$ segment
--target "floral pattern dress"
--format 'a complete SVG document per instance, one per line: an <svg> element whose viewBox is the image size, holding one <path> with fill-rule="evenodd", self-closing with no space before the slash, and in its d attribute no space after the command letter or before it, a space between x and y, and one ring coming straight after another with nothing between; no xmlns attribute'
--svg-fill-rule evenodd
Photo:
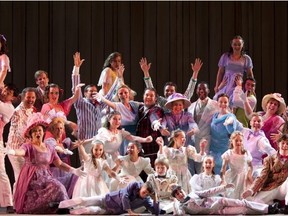
<svg viewBox="0 0 288 216"><path fill-rule="evenodd" d="M65 200L69 198L65 188L58 180L52 177L49 167L52 162L60 158L59 157L53 147L49 145L46 145L47 149L46 151L41 152L35 149L31 143L21 145L21 149L25 150L25 163L19 175L18 180L16 184L16 188L14 198L15 208L17 213L34 214L49 214L56 212L57 208L53 208L49 206L49 203L54 202L59 202Z"/></svg>

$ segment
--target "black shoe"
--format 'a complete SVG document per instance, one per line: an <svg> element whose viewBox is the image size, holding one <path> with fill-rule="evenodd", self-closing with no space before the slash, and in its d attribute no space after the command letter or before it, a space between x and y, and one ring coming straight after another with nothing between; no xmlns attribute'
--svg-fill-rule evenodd
<svg viewBox="0 0 288 216"><path fill-rule="evenodd" d="M56 214L70 214L70 209L66 208L62 208L64 209L57 209Z"/></svg>
<svg viewBox="0 0 288 216"><path fill-rule="evenodd" d="M51 208L58 208L60 202L51 202L47 205Z"/></svg>
<svg viewBox="0 0 288 216"><path fill-rule="evenodd" d="M15 211L13 207L14 206L7 206L6 211L6 213L11 214L15 213Z"/></svg>
<svg viewBox="0 0 288 216"><path fill-rule="evenodd" d="M285 205L285 207L280 209L279 212L279 213L284 214L288 214L288 205Z"/></svg>
<svg viewBox="0 0 288 216"><path fill-rule="evenodd" d="M275 214L279 213L279 204L280 203L277 202L273 203L274 204L268 206L268 214Z"/></svg>

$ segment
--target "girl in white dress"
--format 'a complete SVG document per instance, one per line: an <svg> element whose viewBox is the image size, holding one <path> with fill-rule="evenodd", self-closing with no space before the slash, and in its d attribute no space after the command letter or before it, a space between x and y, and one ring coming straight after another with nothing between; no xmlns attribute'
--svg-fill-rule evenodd
<svg viewBox="0 0 288 216"><path fill-rule="evenodd" d="M166 157L169 161L170 169L174 171L178 179L178 184L182 186L183 189L189 193L191 192L191 187L189 182L191 178L191 175L188 168L188 158L190 158L197 162L202 162L205 155L205 148L207 141L203 139L200 143L200 153L197 153L196 148L190 145L184 147L186 140L184 131L178 129L174 131L173 130L171 135L169 145L164 147L164 142L162 137L157 137L156 141L159 146L158 157Z"/></svg>
<svg viewBox="0 0 288 216"><path fill-rule="evenodd" d="M104 195L109 192L108 187L102 177L102 172L104 171L110 176L114 178L118 181L122 181L116 174L109 166L106 160L106 155L104 151L103 143L98 140L93 140L92 144L93 146L91 149L91 154L87 154L82 144L79 147L79 152L83 159L84 163L84 171L88 173L86 177L79 177L76 183L73 193L73 198L80 197L87 197L99 195Z"/></svg>
<svg viewBox="0 0 288 216"><path fill-rule="evenodd" d="M143 181L139 175L143 170L147 175L152 174L156 173L155 172L151 165L150 160L150 158L144 158L143 155L142 145L139 142L135 141L136 142L131 142L128 144L127 151L127 155L118 157L116 168L118 169L121 168L120 171L119 176L123 179L125 179L125 185L122 180L121 184L119 184L119 181L114 180L111 180L110 189L110 191L113 191L118 190L127 186L130 182L134 181L138 181L143 182Z"/></svg>
<svg viewBox="0 0 288 216"><path fill-rule="evenodd" d="M231 134L230 141L230 146L228 150L222 154L222 159L223 161L221 171L221 175L222 181L228 183L232 183L236 186L234 191L227 192L226 196L229 198L241 199L241 195L243 191L245 191L248 186L253 182L252 171L253 173L252 161L252 157L248 150L244 150L243 139L243 135L240 131L236 131ZM226 173L227 166L228 164L229 168Z"/></svg>
<svg viewBox="0 0 288 216"><path fill-rule="evenodd" d="M140 137L131 135L131 134L123 129L120 128L121 124L121 116L120 112L116 111L111 111L113 112L109 113L103 127L98 130L98 134L94 137L94 139L103 141L104 143L104 151L110 155L111 155L113 160L116 160L119 154L119 148L121 144L124 139L131 141L137 141L141 143L149 143L153 141L153 140L152 136L148 136L145 138Z"/></svg>
<svg viewBox="0 0 288 216"><path fill-rule="evenodd" d="M215 164L214 157L210 155L204 157L202 164L202 172L199 174L197 174L193 175L190 181L190 184L193 191L202 191L215 187L220 186L222 181L220 175L215 174L214 170Z"/></svg>

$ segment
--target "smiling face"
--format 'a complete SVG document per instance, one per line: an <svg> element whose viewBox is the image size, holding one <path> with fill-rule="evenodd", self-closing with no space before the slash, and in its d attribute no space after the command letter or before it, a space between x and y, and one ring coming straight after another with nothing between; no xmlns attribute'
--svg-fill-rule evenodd
<svg viewBox="0 0 288 216"><path fill-rule="evenodd" d="M250 93L251 92L255 92L255 88L256 84L254 81L250 80L246 80L245 85L245 90L249 92Z"/></svg>
<svg viewBox="0 0 288 216"><path fill-rule="evenodd" d="M52 132L55 138L61 138L65 132L65 130L64 123L60 122L58 122L54 125L53 126Z"/></svg>
<svg viewBox="0 0 288 216"><path fill-rule="evenodd" d="M202 164L203 171L208 175L211 175L213 172L214 166L215 168L215 163L213 158L208 156L208 157L205 158Z"/></svg>
<svg viewBox="0 0 288 216"><path fill-rule="evenodd" d="M114 59L112 59L110 63L111 65L112 70L117 70L122 63L122 61L121 56L119 56L115 57Z"/></svg>
<svg viewBox="0 0 288 216"><path fill-rule="evenodd" d="M233 39L231 43L231 46L233 50L233 52L241 52L243 48L244 43L242 39L235 38L237 39Z"/></svg>
<svg viewBox="0 0 288 216"><path fill-rule="evenodd" d="M268 102L266 106L266 112L267 112L272 115L275 114L276 114L277 110L278 111L280 104L280 102L272 98L268 101Z"/></svg>
<svg viewBox="0 0 288 216"><path fill-rule="evenodd" d="M85 90L84 95L86 99L93 101L94 99L93 100L93 95L97 93L97 87L96 86L93 86L89 87Z"/></svg>
<svg viewBox="0 0 288 216"><path fill-rule="evenodd" d="M112 115L109 121L110 125L110 129L116 129L120 127L121 125L121 115L115 114L117 115Z"/></svg>
<svg viewBox="0 0 288 216"><path fill-rule="evenodd" d="M279 149L280 156L281 155L286 155L287 157L288 153L288 140L283 140L278 143Z"/></svg>
<svg viewBox="0 0 288 216"><path fill-rule="evenodd" d="M251 127L254 131L258 131L262 128L263 124L262 117L258 116L253 116L250 121L250 125Z"/></svg>
<svg viewBox="0 0 288 216"><path fill-rule="evenodd" d="M127 87L123 87L119 89L117 93L119 98L121 102L128 102L130 98L130 94L129 89L125 88Z"/></svg>
<svg viewBox="0 0 288 216"><path fill-rule="evenodd" d="M186 194L182 189L178 189L175 193L175 197L179 202L180 200L180 202L184 200L186 196Z"/></svg>
<svg viewBox="0 0 288 216"><path fill-rule="evenodd" d="M92 152L95 158L101 158L104 152L103 144L101 143L98 143L94 144L94 146Z"/></svg>
<svg viewBox="0 0 288 216"><path fill-rule="evenodd" d="M147 89L144 94L143 96L143 100L144 104L146 107L150 107L154 105L155 105L156 101L156 96L155 91Z"/></svg>
<svg viewBox="0 0 288 216"><path fill-rule="evenodd" d="M134 143L129 143L127 147L127 154L134 157L137 157L139 153L139 149L137 147Z"/></svg>
<svg viewBox="0 0 288 216"><path fill-rule="evenodd" d="M176 92L176 90L175 86L171 85L166 85L164 89L164 94L165 98L169 98L168 97Z"/></svg>
<svg viewBox="0 0 288 216"><path fill-rule="evenodd" d="M173 137L176 147L176 148L180 148L182 145L183 147L186 141L186 137L184 132L182 131L178 133L177 134L174 138Z"/></svg>
<svg viewBox="0 0 288 216"><path fill-rule="evenodd" d="M200 100L204 100L206 97L207 99L207 97L209 93L209 89L207 85L207 84L204 83L200 83L197 87L196 94L197 92L198 97Z"/></svg>
<svg viewBox="0 0 288 216"><path fill-rule="evenodd" d="M34 91L28 92L30 91L26 92L24 97L23 100L24 107L28 109L33 107L34 104L36 99L36 95Z"/></svg>
<svg viewBox="0 0 288 216"><path fill-rule="evenodd" d="M221 110L227 110L229 105L229 99L225 96L221 96L223 97L219 97L218 100L218 105Z"/></svg>
<svg viewBox="0 0 288 216"><path fill-rule="evenodd" d="M40 73L38 77L36 79L36 83L40 88L44 90L47 85L48 85L49 79L46 74L47 73L42 72L44 73Z"/></svg>
<svg viewBox="0 0 288 216"><path fill-rule="evenodd" d="M184 107L184 101L182 100L179 100L172 102L172 114L179 114L183 111Z"/></svg>
<svg viewBox="0 0 288 216"><path fill-rule="evenodd" d="M59 99L59 88L55 87L50 87L49 90L48 97L49 103L53 104L57 104Z"/></svg>
<svg viewBox="0 0 288 216"><path fill-rule="evenodd" d="M242 136L239 134L236 135L232 137L234 138L231 139L231 143L232 149L242 149L243 147L243 136Z"/></svg>

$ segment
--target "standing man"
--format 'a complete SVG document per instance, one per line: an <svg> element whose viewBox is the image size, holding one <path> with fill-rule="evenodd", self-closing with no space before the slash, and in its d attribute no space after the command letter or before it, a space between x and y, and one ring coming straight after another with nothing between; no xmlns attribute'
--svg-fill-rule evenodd
<svg viewBox="0 0 288 216"><path fill-rule="evenodd" d="M22 99L20 104L17 106L11 119L11 123L8 138L8 140L6 144L7 148L16 150L20 148L20 146L26 142L26 140L23 135L23 130L26 128L28 119L31 115L32 113L36 112L36 107L35 109L34 105L36 98L36 89L31 87L24 88L21 94ZM13 168L15 181L16 182L18 178L21 169L25 161L23 157L16 156L12 155L8 155L8 157Z"/></svg>
<svg viewBox="0 0 288 216"><path fill-rule="evenodd" d="M35 81L37 85L36 90L36 100L34 106L36 107L37 111L37 112L41 112L42 107L45 102L46 104L45 97L45 90L46 86L48 86L49 81L48 74L46 71L42 70L37 70L34 75Z"/></svg>
<svg viewBox="0 0 288 216"><path fill-rule="evenodd" d="M151 160L151 164L153 164L157 157L157 153L159 149L158 145L155 141L157 137L161 136L161 134L159 130L155 131L152 129L152 122L161 118L163 118L163 109L160 107L156 105L156 96L157 94L155 89L153 88L146 88L144 92L143 99L144 104L141 104L138 109L138 121L136 127L136 136L145 137L149 136L150 134L153 138L153 141L150 143L145 143L143 146L144 153L144 157L149 157Z"/></svg>
<svg viewBox="0 0 288 216"><path fill-rule="evenodd" d="M192 115L199 128L199 132L195 134L195 147L199 153L200 149L200 141L203 137L204 138L208 141L208 143L206 147L206 152L210 151L209 150L211 136L210 138L210 127L212 119L214 113L218 111L218 107L217 102L208 97L209 92L210 92L208 84L206 82L202 82L197 85L197 89L196 91L198 98L198 100L192 103L188 109L188 110ZM201 173L201 163L199 163L195 162L195 169L196 173Z"/></svg>
<svg viewBox="0 0 288 216"><path fill-rule="evenodd" d="M76 101L74 105L76 112L77 117L78 131L77 138L81 140L93 138L97 134L98 130L101 126L101 119L103 115L101 111L105 109L108 106L103 102L98 102L94 96L97 92L97 88L95 84L90 84L85 87L84 92L84 98L81 94L77 101ZM80 58L80 53L76 52L73 56L74 60L74 66L72 74L72 92L74 89L80 82L80 75L79 73L80 67L85 60ZM108 100L112 100L119 82L122 83L122 77L124 71L118 71L118 78L117 78L105 97ZM86 152L90 154L91 147L91 143L84 146Z"/></svg>
<svg viewBox="0 0 288 216"><path fill-rule="evenodd" d="M3 133L4 127L10 120L14 112L14 105L13 107L12 102L18 95L18 91L17 87L13 84L6 84L4 88L0 88L0 147L3 148L4 146L3 137ZM13 211L12 193L10 183L5 167L5 155L2 153L0 153L0 188L1 186L0 193L0 206L2 207L6 207L7 209L7 213L12 213Z"/></svg>

